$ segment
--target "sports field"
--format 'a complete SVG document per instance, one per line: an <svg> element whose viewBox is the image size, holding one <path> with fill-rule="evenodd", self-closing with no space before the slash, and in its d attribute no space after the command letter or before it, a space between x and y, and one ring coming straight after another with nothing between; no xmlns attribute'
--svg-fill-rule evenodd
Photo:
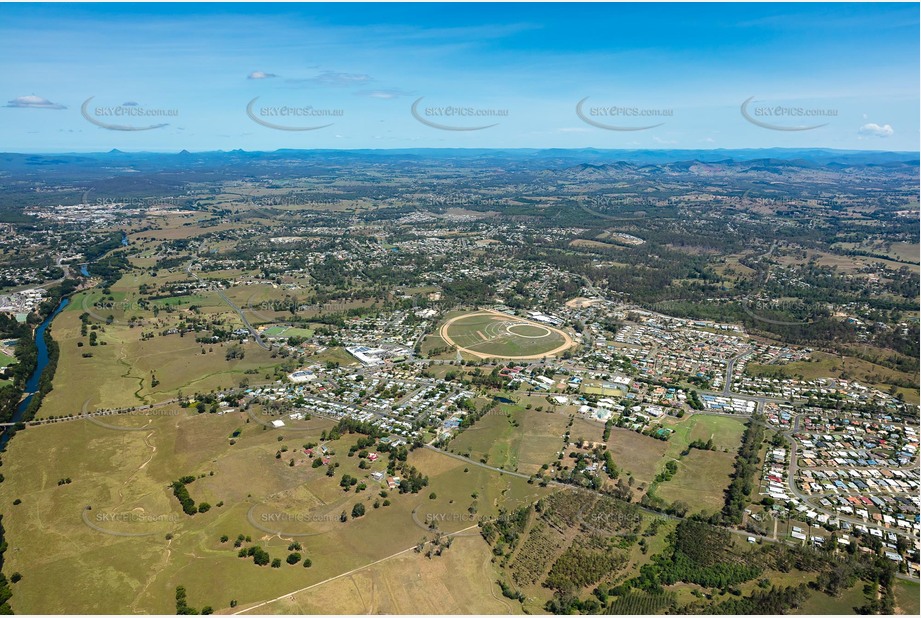
<svg viewBox="0 0 921 618"><path fill-rule="evenodd" d="M451 318L442 325L439 332L442 338L461 352L480 359L495 358L526 360L543 358L561 353L575 345L570 336L561 330L522 318L494 311L485 310L465 314Z"/></svg>
<svg viewBox="0 0 921 618"><path fill-rule="evenodd" d="M280 325L276 325L266 329L262 334L267 337L291 337L295 336L304 337L310 337L313 335L313 331L309 329Z"/></svg>

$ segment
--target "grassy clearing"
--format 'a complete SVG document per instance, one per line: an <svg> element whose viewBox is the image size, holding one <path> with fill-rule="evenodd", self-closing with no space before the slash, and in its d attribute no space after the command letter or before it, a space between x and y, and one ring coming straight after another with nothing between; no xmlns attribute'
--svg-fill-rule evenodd
<svg viewBox="0 0 921 618"><path fill-rule="evenodd" d="M688 444L696 440L706 441L712 438L716 450L726 450L733 453L738 449L744 429L744 423L739 419L723 416L700 414L693 414L680 419L670 417L666 418L663 425L674 430L669 440L670 449L668 454L675 457L687 448Z"/></svg>
<svg viewBox="0 0 921 618"><path fill-rule="evenodd" d="M897 580L895 590L896 612L905 615L913 615L917 616L921 611L921 586L916 582L912 582L904 580Z"/></svg>
<svg viewBox="0 0 921 618"><path fill-rule="evenodd" d="M719 511L722 507L724 499L723 490L728 486L735 456L729 453L705 451L695 449L679 461L678 471L672 479L659 485L657 495L669 502L684 501L690 508L690 513L704 512L711 513Z"/></svg>
<svg viewBox="0 0 921 618"><path fill-rule="evenodd" d="M649 484L657 473L663 458L668 448L668 443L642 435L630 430L614 427L607 444L617 466L627 472L640 483Z"/></svg>
<svg viewBox="0 0 921 618"><path fill-rule="evenodd" d="M563 415L524 409L523 407L503 404L482 418L472 427L463 431L448 447L453 451L479 461L485 460L489 465L528 474L537 472L542 464L551 462L562 447L562 439L568 419Z"/></svg>
<svg viewBox="0 0 921 618"><path fill-rule="evenodd" d="M860 582L853 587L843 592L837 598L821 592L813 592L806 602L791 613L803 615L832 615L855 614L855 608L862 606L867 602L863 590L864 582Z"/></svg>

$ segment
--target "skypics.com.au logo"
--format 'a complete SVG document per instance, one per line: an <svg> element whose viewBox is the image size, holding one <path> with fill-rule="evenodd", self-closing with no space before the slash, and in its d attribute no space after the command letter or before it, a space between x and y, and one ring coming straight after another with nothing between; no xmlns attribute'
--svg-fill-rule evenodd
<svg viewBox="0 0 921 618"><path fill-rule="evenodd" d="M839 110L830 108L814 108L799 106L777 105L758 105L753 95L743 102L740 109L742 115L747 121L756 126L775 131L796 132L813 130L826 126L828 122L813 124L816 119L836 118Z"/></svg>
<svg viewBox="0 0 921 618"><path fill-rule="evenodd" d="M419 107L425 97L420 97L411 106L411 115L419 122L425 125L439 130L460 132L484 130L496 126L501 123L495 122L490 124L462 125L454 124L455 121L481 121L485 118L507 118L509 114L509 109L484 108L469 106L460 106L456 105Z"/></svg>
<svg viewBox="0 0 921 618"><path fill-rule="evenodd" d="M339 109L320 109L309 105L293 106L284 105L276 106L264 106L256 107L259 96L249 102L246 107L246 114L254 122L262 126L276 130L297 132L318 130L332 126L335 122L330 122L323 124L288 124L284 121L295 121L299 123L320 118L342 118L345 110Z"/></svg>
<svg viewBox="0 0 921 618"><path fill-rule="evenodd" d="M116 131L146 131L166 127L169 123L162 122L153 124L144 124L153 118L176 118L179 114L179 109L151 108L143 107L139 103L131 101L113 106L90 106L95 96L85 100L81 107L81 115L89 122L104 129Z"/></svg>
<svg viewBox="0 0 921 618"><path fill-rule="evenodd" d="M582 121L591 126L611 131L631 132L647 130L664 125L664 121L648 125L649 119L672 118L675 110L668 108L646 108L634 106L606 105L586 106L589 97L585 97L576 104L576 114ZM644 124L632 124L640 121Z"/></svg>

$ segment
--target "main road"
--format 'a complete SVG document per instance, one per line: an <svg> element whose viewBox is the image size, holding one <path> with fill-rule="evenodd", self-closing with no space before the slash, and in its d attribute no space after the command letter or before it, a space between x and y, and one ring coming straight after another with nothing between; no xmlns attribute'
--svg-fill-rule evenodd
<svg viewBox="0 0 921 618"><path fill-rule="evenodd" d="M220 285L213 287L222 299L232 310L238 314L244 325L251 334L258 345L266 350L270 350L271 346L266 343L261 337L257 330L252 326L244 314L244 312L231 301L224 292ZM192 269L195 262L195 257L189 263L186 269L187 273L197 281L202 281Z"/></svg>

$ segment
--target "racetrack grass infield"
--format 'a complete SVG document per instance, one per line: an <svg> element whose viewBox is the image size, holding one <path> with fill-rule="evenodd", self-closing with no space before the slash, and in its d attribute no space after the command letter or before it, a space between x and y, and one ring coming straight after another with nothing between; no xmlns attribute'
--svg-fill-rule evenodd
<svg viewBox="0 0 921 618"><path fill-rule="evenodd" d="M561 330L522 318L498 312L484 310L471 312L448 318L439 328L438 333L450 345L456 346L465 356L481 358L534 359L559 354L574 345L570 336Z"/></svg>

